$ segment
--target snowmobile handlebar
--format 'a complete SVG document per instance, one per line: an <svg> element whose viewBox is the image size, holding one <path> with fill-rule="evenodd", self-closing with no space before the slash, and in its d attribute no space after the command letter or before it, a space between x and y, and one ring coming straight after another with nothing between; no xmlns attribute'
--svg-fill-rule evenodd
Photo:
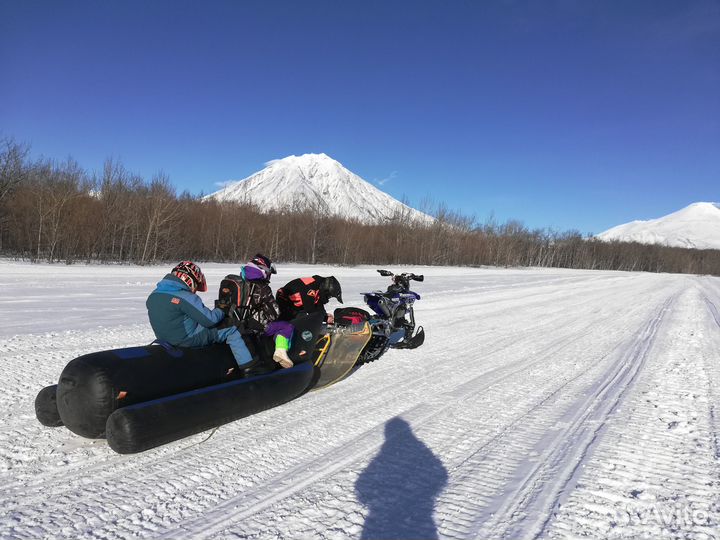
<svg viewBox="0 0 720 540"><path fill-rule="evenodd" d="M386 270L382 270L378 269L377 272L382 276L389 277L393 277L405 280L413 280L421 282L424 281L424 275L417 275L413 273L404 273L396 275L392 272Z"/></svg>

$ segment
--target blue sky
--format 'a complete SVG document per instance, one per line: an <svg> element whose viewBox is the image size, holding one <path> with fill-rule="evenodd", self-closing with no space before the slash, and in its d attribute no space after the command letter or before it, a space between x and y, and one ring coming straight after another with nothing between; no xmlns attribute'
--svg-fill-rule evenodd
<svg viewBox="0 0 720 540"><path fill-rule="evenodd" d="M0 1L0 134L32 145L33 154L60 159L71 156L87 169L97 171L108 156L120 159L128 169L147 177L162 169L180 190L212 192L218 182L242 178L260 169L266 161L294 154L325 152L368 181L383 182L382 189L417 206L427 197L483 221L491 215L500 221L515 217L529 226L597 232L626 221L658 217L696 201L720 201L720 4L717 0L531 1L207 1Z"/></svg>

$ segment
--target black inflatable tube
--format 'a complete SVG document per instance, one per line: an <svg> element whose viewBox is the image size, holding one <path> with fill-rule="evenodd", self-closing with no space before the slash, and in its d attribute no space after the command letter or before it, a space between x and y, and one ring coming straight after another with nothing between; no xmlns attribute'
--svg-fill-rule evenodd
<svg viewBox="0 0 720 540"><path fill-rule="evenodd" d="M63 425L62 421L59 414L56 401L57 385L52 385L44 388L37 395L34 403L36 416L38 420L43 426L50 427L59 427Z"/></svg>
<svg viewBox="0 0 720 540"><path fill-rule="evenodd" d="M233 381L121 408L112 413L107 421L106 435L109 446L120 454L138 453L239 419L285 403L302 394L312 382L315 369L311 363L303 363L290 368L255 377Z"/></svg>
<svg viewBox="0 0 720 540"><path fill-rule="evenodd" d="M61 420L70 431L87 438L101 438L104 434L107 419L112 412L121 407L227 381L235 375L230 370L238 367L228 346L219 344L197 349L189 348L167 348L157 345L111 350L88 354L77 358L68 363L61 374L57 391L57 408Z"/></svg>
<svg viewBox="0 0 720 540"><path fill-rule="evenodd" d="M239 370L229 347L223 343L200 348L185 348L154 345L104 351L88 354L71 360L61 374L56 393L58 418L71 432L89 438L104 437L108 418L116 409L197 389L221 384L236 379ZM323 324L323 312L299 317L293 321L295 335L289 357L297 363L311 359L315 342ZM275 367L272 360L273 338L265 337L246 337L246 342L258 359Z"/></svg>

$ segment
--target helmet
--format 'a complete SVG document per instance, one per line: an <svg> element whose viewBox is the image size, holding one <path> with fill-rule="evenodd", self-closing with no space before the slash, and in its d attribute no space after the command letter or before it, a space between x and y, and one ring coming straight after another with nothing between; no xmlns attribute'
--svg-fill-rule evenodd
<svg viewBox="0 0 720 540"><path fill-rule="evenodd" d="M342 291L341 286L339 282L333 275L329 277L323 278L322 283L320 287L322 295L324 300L327 301L332 297L336 298L340 303L343 303L342 296Z"/></svg>
<svg viewBox="0 0 720 540"><path fill-rule="evenodd" d="M182 261L172 269L171 274L179 278L189 287L192 292L198 291L203 292L207 291L207 285L205 277L199 266L190 261Z"/></svg>
<svg viewBox="0 0 720 540"><path fill-rule="evenodd" d="M261 254L256 254L251 260L250 262L261 269L266 275L269 280L271 274L276 274L277 271L273 262L267 257Z"/></svg>

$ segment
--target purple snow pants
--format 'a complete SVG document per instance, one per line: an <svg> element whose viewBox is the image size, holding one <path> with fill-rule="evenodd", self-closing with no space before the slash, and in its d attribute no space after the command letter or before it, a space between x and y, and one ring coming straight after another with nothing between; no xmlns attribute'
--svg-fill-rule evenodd
<svg viewBox="0 0 720 540"><path fill-rule="evenodd" d="M264 335L274 337L280 335L284 337L289 341L291 341L294 330L294 326L290 322L284 321L275 321L270 323L269 323L265 330Z"/></svg>

